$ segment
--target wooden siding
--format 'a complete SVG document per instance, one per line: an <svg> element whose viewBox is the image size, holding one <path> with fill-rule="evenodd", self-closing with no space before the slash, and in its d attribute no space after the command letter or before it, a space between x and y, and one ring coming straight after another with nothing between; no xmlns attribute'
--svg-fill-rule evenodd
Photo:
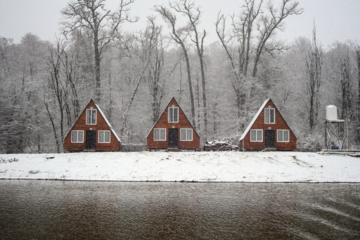
<svg viewBox="0 0 360 240"><path fill-rule="evenodd" d="M117 139L98 109L92 99L81 114L72 128L67 135L64 140L64 151L82 151L86 150L86 130L96 130L96 146L95 151L120 151L120 143ZM97 110L97 118L96 125L86 125L86 110L92 108ZM84 143L71 143L71 130L84 130ZM110 139L110 143L98 143L98 130L105 130L110 131L111 135Z"/></svg>
<svg viewBox="0 0 360 240"><path fill-rule="evenodd" d="M247 134L244 139L240 141L239 149L244 150L265 150L265 130L275 130L275 149L283 151L292 151L296 150L296 141L297 141L295 136L286 122L271 99L265 106L265 107L260 114L250 129L262 129L263 131L263 142L250 142L250 134L251 130ZM265 113L265 108L275 108L275 124L265 124L264 117ZM289 142L277 142L277 130L289 130Z"/></svg>
<svg viewBox="0 0 360 240"><path fill-rule="evenodd" d="M147 149L168 149L168 139L169 129L174 128L178 128L178 149L200 149L200 138L199 136L176 101L174 97L168 105L157 122L151 130L147 138ZM172 106L179 107L179 123L168 123L168 108ZM191 128L193 132L193 141L180 141L180 128ZM154 128L166 128L166 141L154 141Z"/></svg>

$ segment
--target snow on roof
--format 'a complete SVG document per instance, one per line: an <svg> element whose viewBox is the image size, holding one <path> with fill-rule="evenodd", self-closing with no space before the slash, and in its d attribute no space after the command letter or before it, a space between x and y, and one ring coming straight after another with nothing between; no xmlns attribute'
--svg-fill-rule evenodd
<svg viewBox="0 0 360 240"><path fill-rule="evenodd" d="M75 122L74 123L65 136L63 140L64 142L64 140L69 134L77 122L84 111L91 101L93 101L93 102L103 118L109 127L111 131L114 135L116 139L120 142L121 142L120 138L119 137L116 133L112 126L108 120L105 116L101 109L97 103L95 103L95 101L91 99L84 109L82 113L80 114L79 115Z"/></svg>
<svg viewBox="0 0 360 240"><path fill-rule="evenodd" d="M120 143L121 141L119 137L116 133L112 126L106 117L103 113L101 109L98 105L98 104L94 102L95 105L99 111L105 121L116 138Z"/></svg>
<svg viewBox="0 0 360 240"><path fill-rule="evenodd" d="M239 141L243 140L248 133L255 122L264 108L265 108L266 104L269 102L270 98L267 98L269 99L265 100L261 107L259 108L258 112L257 112L252 120L244 132L241 136L239 140Z"/></svg>
<svg viewBox="0 0 360 240"><path fill-rule="evenodd" d="M200 137L200 136L191 122L187 117L187 116L183 110L180 105L175 98L176 97L172 97L171 99L162 112L159 116L157 120L150 129L150 130L146 136L147 139L149 135L164 113L166 109L170 104L173 99L174 99L176 103L183 113L184 113L185 117L192 127L197 135Z"/></svg>

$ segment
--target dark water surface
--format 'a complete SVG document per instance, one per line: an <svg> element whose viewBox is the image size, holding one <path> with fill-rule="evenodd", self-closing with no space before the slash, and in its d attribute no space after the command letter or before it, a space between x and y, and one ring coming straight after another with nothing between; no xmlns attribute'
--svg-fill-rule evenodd
<svg viewBox="0 0 360 240"><path fill-rule="evenodd" d="M29 181L5 180L0 182L0 239L360 239L360 184L348 184L260 183L141 183L95 182Z"/></svg>

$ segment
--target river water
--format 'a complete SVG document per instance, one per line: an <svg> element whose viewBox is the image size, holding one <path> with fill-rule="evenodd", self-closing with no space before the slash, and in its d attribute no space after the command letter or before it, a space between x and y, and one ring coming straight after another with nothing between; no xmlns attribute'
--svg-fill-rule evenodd
<svg viewBox="0 0 360 240"><path fill-rule="evenodd" d="M360 184L338 183L180 183L141 183L105 182L37 181L3 180L0 184L0 239L360 239Z"/></svg>

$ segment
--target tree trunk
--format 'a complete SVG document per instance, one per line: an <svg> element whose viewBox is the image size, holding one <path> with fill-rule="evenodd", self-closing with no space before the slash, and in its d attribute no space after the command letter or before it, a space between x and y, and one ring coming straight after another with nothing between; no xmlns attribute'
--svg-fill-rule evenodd
<svg viewBox="0 0 360 240"><path fill-rule="evenodd" d="M196 76L196 86L197 102L197 109L198 107L197 116L197 123L196 127L198 131L200 131L201 136L204 136L204 128L202 126L201 116L200 111L201 107L200 100L200 81L199 76ZM204 138L200 139L203 140L203 139Z"/></svg>
<svg viewBox="0 0 360 240"><path fill-rule="evenodd" d="M203 135L204 141L207 141L207 137L208 121L207 103L206 90L206 84L205 73L203 56L203 52L199 49L198 50L200 65L201 74L202 92L203 103L204 121L204 133Z"/></svg>
<svg viewBox="0 0 360 240"><path fill-rule="evenodd" d="M182 94L183 91L182 86L183 73L182 69L183 69L181 56L181 52L179 55L180 55L179 58L179 79L180 77L179 84L179 104L181 104Z"/></svg>
<svg viewBox="0 0 360 240"><path fill-rule="evenodd" d="M348 64L349 59L348 57L345 59L343 59L344 63L341 63L341 81L342 97L341 102L342 100L341 118L344 119L349 118L351 114L351 110L350 87L350 75L349 62Z"/></svg>
<svg viewBox="0 0 360 240"><path fill-rule="evenodd" d="M184 55L186 63L187 69L188 82L189 88L190 99L191 107L191 111L192 123L194 127L195 125L195 105L194 101L193 86L192 82L191 73L190 63L187 51L185 46L182 42L181 46L183 50Z"/></svg>
<svg viewBox="0 0 360 240"><path fill-rule="evenodd" d="M193 90L193 86L191 76L191 70L189 58L187 50L184 42L185 40L181 38L181 32L179 36L179 34L175 26L176 22L176 17L170 12L165 8L161 6L160 5L157 9L157 10L162 16L168 20L172 27L172 37L175 42L181 46L182 51L183 51L186 63L188 80L190 98L191 108L191 121L194 127L195 125L195 107Z"/></svg>
<svg viewBox="0 0 360 240"><path fill-rule="evenodd" d="M95 101L98 103L100 103L101 95L101 89L100 72L100 66L101 58L100 54L99 45L98 35L96 33L94 36L94 48L95 66Z"/></svg>
<svg viewBox="0 0 360 240"><path fill-rule="evenodd" d="M310 104L309 119L309 124L310 130L311 132L314 126L314 95L312 92L310 95L310 99L309 106Z"/></svg>
<svg viewBox="0 0 360 240"><path fill-rule="evenodd" d="M358 71L358 89L357 98L358 96L357 103L357 135L357 141L359 144L360 140L360 46L359 46L357 51L356 52L356 56Z"/></svg>
<svg viewBox="0 0 360 240"><path fill-rule="evenodd" d="M48 104L44 98L44 104L48 114L48 116L50 120L52 127L53 131L56 144L57 152L59 153L61 152L60 148L60 144L57 136L56 127L52 116L49 110Z"/></svg>
<svg viewBox="0 0 360 240"><path fill-rule="evenodd" d="M316 124L318 117L319 101L321 74L322 68L321 70L322 60L322 48L318 44L316 38L316 30L314 26L313 35L313 40L311 44L310 48L307 54L306 65L307 69L308 81L308 85L309 107L310 110L309 115L309 124L311 133Z"/></svg>
<svg viewBox="0 0 360 240"><path fill-rule="evenodd" d="M112 96L112 80L111 82L112 78L111 80L112 77L110 72L108 76L109 84L109 101L108 116L110 120L112 116L112 113L113 101Z"/></svg>
<svg viewBox="0 0 360 240"><path fill-rule="evenodd" d="M127 128L128 114L129 112L135 97L141 82L141 81L144 77L145 72L148 67L148 66L150 62L151 54L150 54L144 67L141 73L138 78L137 83L130 98L129 103L125 111L124 116L124 124L125 128Z"/></svg>

